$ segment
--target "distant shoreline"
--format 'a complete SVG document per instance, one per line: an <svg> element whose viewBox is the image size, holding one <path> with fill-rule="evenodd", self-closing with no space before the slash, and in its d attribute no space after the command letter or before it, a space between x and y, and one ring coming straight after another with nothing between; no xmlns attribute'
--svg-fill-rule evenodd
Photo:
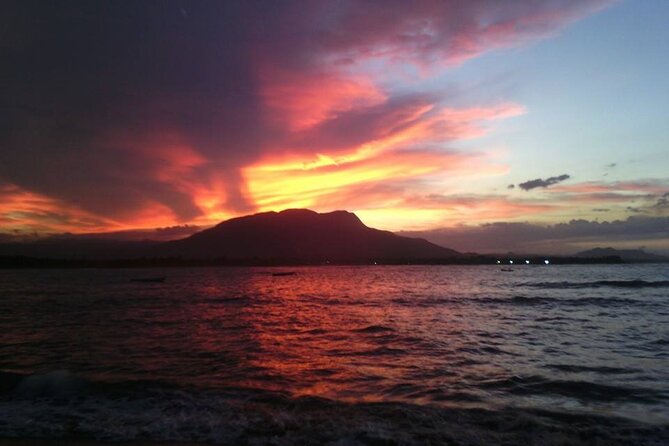
<svg viewBox="0 0 669 446"><path fill-rule="evenodd" d="M13 256L1 256L0 261L0 269L44 269L67 268L77 269L84 268L141 268L164 267L228 267L275 266L279 267L298 266L349 266L400 265L488 265L506 267L546 266L545 260L550 258L549 265L563 265L620 264L632 262L625 262L618 256L598 258L535 256L528 257L520 256L467 256L438 259L411 260L401 259L360 259L332 261L297 259L198 259L172 258L140 258L118 259L66 259Z"/></svg>

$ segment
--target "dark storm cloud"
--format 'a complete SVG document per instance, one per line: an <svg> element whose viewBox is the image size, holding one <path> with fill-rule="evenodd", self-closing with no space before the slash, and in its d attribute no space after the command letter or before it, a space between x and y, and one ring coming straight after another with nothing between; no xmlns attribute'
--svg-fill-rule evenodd
<svg viewBox="0 0 669 446"><path fill-rule="evenodd" d="M669 207L669 192L663 194L660 198L658 198L656 202L653 206L655 208L665 208Z"/></svg>
<svg viewBox="0 0 669 446"><path fill-rule="evenodd" d="M405 232L404 235L423 237L440 245L463 251L494 252L526 252L569 253L584 249L583 245L593 247L599 244L609 244L636 242L649 244L647 248L668 249L667 241L669 237L669 217L650 217L634 216L623 220L616 220L609 222L578 220L552 225L545 225L526 223L505 222L485 224L478 226L465 226L417 232Z"/></svg>
<svg viewBox="0 0 669 446"><path fill-rule="evenodd" d="M380 56L402 61L456 63L491 49L542 36L606 3L601 1L550 0L533 2L513 1L501 7L496 0L391 2L341 1L139 1L129 2L4 0L0 5L0 58L3 62L0 102L0 180L116 222L132 222L160 212L171 211L175 221L189 221L205 212L197 198L215 184L221 187L226 209L237 212L254 209L239 169L292 141L298 150L355 145L378 132L380 122L408 99L381 97L372 91L364 104L344 104L323 112L326 120L298 137L272 119L278 110L267 105L266 86L282 72L298 87L321 77L328 79L341 75L333 68Z"/></svg>
<svg viewBox="0 0 669 446"><path fill-rule="evenodd" d="M570 175L565 174L555 177L550 177L544 180L542 179L536 179L524 182L517 185L522 189L526 191L531 190L537 188L546 188L566 180L570 178Z"/></svg>
<svg viewBox="0 0 669 446"><path fill-rule="evenodd" d="M192 3L187 19L180 13L179 2L19 2L3 2L4 21L15 20L22 24L13 44L3 52L5 62L3 88L1 175L20 186L43 193L75 200L80 206L98 213L118 215L152 200L170 207L180 218L191 218L199 213L189 194L166 181L157 181L148 168L161 162L160 152L148 158L140 152L150 146L166 144L165 135L178 135L179 144L195 148L228 175L234 175L239 164L253 159L257 151L258 106L248 52L249 31L244 20L246 9L243 2L222 2ZM244 200L239 196L229 204L233 208L245 208ZM234 197L236 190L233 181L228 192Z"/></svg>

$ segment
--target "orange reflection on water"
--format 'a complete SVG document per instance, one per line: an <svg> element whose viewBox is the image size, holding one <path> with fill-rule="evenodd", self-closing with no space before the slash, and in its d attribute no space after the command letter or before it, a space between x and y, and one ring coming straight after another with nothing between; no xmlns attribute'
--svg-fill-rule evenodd
<svg viewBox="0 0 669 446"><path fill-rule="evenodd" d="M433 400L434 388L448 388L460 374L442 372L453 367L453 356L462 342L456 334L466 331L467 320L457 317L446 308L408 306L411 297L403 286L387 283L383 274L362 276L356 279L338 269L298 268L296 276L276 277L267 269L239 270L239 277L211 278L190 293L198 296L194 302L174 309L174 320L188 321L189 330L183 333L183 349L189 348L200 359L209 358L212 373L198 376L198 385L251 387L300 395L322 396L347 401L379 401L391 399ZM430 282L415 282L406 285L416 293L430 292ZM449 339L443 344L439 338ZM405 385L415 381L415 386Z"/></svg>

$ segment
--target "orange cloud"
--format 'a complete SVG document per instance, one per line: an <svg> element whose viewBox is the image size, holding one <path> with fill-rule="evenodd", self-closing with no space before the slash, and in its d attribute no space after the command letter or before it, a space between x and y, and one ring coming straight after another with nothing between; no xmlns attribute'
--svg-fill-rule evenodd
<svg viewBox="0 0 669 446"><path fill-rule="evenodd" d="M260 211L305 207L323 210L342 208L379 215L379 209L384 208L397 217L399 213L408 211L403 191L387 193L390 189L383 189L383 185L403 183L411 184L413 192L438 187L443 178L458 179L474 176L492 176L507 173L507 167L492 163L485 154L477 153L471 154L436 148L428 149L415 148L422 146L432 146L436 143L476 137L486 133L486 123L494 120L515 116L524 112L524 108L516 104L501 104L489 107L449 108L424 103L420 105L413 104L398 109L380 126L373 127L376 134L362 144L329 153L318 153L314 156L296 154L291 156L288 148L280 157L268 158L243 170L242 174L248 187L249 196ZM415 220L430 221L445 215L442 210L422 209L417 203L411 207ZM382 226L390 225L386 221Z"/></svg>
<svg viewBox="0 0 669 446"><path fill-rule="evenodd" d="M119 221L103 217L87 211L74 204L23 189L15 185L9 184L0 185L0 225L2 232L31 233L49 234L66 232L79 233L117 231L138 228L154 228L175 220L175 216L168 207L159 203L147 202L141 210L133 214L131 218Z"/></svg>
<svg viewBox="0 0 669 446"><path fill-rule="evenodd" d="M296 73L280 70L276 68L264 67L260 72L259 77L261 84L260 94L269 110L269 118L286 126L292 131L302 131L312 127L343 112L356 108L376 105L386 100L387 96L369 79L363 76L350 76L346 77L327 73L308 73L302 72Z"/></svg>
<svg viewBox="0 0 669 446"><path fill-rule="evenodd" d="M360 159L354 156L351 161L343 158L338 162L315 164L300 168L294 163L261 165L245 169L244 174L249 186L249 191L260 210L278 209L290 207L314 207L321 196L341 193L343 188L358 184L372 183L390 179L410 178L432 174L444 168L449 162L454 163L458 161L457 157L430 152L392 152L386 155Z"/></svg>
<svg viewBox="0 0 669 446"><path fill-rule="evenodd" d="M3 231L14 232L40 232L44 231L53 232L63 232L75 230L86 231L107 230L114 223L106 219L100 218L77 207L52 198L25 190L11 184L0 185L0 225Z"/></svg>
<svg viewBox="0 0 669 446"><path fill-rule="evenodd" d="M552 204L547 203L524 201L516 201L500 196L471 195L467 196L410 196L403 199L393 206L374 209L365 209L358 211L359 216L367 223L373 226L380 225L392 230L399 230L408 229L415 230L428 229L436 226L449 227L465 222L476 224L491 222L498 219L511 220L522 219L556 211L558 207Z"/></svg>
<svg viewBox="0 0 669 446"><path fill-rule="evenodd" d="M183 138L173 133L157 133L134 141L131 137L117 139L117 144L132 155L134 180L159 184L179 195L194 209L193 215L186 220L168 209L173 204L174 194L166 194L164 203L153 200L144 200L127 221L134 222L136 228L142 228L173 225L179 223L188 223L200 225L209 225L232 217L236 214L229 210L228 195L229 185L226 179L229 175L209 158L194 148ZM126 177L133 177L128 172Z"/></svg>

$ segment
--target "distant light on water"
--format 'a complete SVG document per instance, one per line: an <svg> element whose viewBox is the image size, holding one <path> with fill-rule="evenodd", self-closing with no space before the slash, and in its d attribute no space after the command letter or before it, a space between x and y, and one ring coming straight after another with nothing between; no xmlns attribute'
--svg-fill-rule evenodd
<svg viewBox="0 0 669 446"><path fill-rule="evenodd" d="M544 259L544 263L547 265L551 263L550 262L547 258L545 261Z"/></svg>
<svg viewBox="0 0 669 446"><path fill-rule="evenodd" d="M509 260L509 263L512 264L515 262L513 260Z"/></svg>
<svg viewBox="0 0 669 446"><path fill-rule="evenodd" d="M529 260L525 260L526 265L527 264L530 264L530 261Z"/></svg>
<svg viewBox="0 0 669 446"><path fill-rule="evenodd" d="M497 260L496 263L499 264L502 262L499 260Z"/></svg>

